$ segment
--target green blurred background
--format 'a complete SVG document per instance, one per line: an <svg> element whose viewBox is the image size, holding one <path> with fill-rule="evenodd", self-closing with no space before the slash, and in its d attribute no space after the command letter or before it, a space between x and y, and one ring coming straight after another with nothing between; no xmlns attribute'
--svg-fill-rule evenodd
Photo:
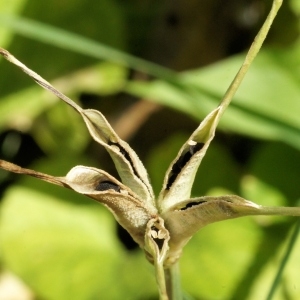
<svg viewBox="0 0 300 300"><path fill-rule="evenodd" d="M130 0L101 0L97 1L69 0L12 0L0 2L0 46L7 49L20 60L85 108L95 108L102 112L122 138L129 142L146 165L156 193L160 190L165 171L180 147L207 113L216 107L241 64L244 56L269 10L271 1L261 0L146 1ZM152 267L145 259L144 255L116 223L110 213L102 206L74 193L33 179L15 175L0 170L1 213L0 218L0 300L6 282L14 275L25 283L30 292L14 299L63 299L158 299ZM217 135L201 165L194 185L193 196L209 195L236 194L262 205L277 205L296 206L300 197L299 181L300 169L300 5L298 0L285 1L262 50L221 122ZM208 300L241 299L265 299L282 258L296 219L279 217L250 217L210 225L197 234L186 247L180 264L183 289L194 299ZM17 68L1 59L0 64L0 158L36 170L63 177L74 165L87 165L101 168L117 176L112 162L102 148L91 140L83 122L75 112L35 84ZM274 299L300 299L300 245L298 241L295 245Z"/></svg>

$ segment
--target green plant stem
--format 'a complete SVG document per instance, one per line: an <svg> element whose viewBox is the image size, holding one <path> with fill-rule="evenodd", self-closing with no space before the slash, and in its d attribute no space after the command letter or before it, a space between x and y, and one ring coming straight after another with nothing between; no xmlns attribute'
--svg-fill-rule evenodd
<svg viewBox="0 0 300 300"><path fill-rule="evenodd" d="M170 300L168 296L166 282L165 278L165 274L162 261L157 263L154 263L155 273L158 288L159 296L159 300Z"/></svg>
<svg viewBox="0 0 300 300"><path fill-rule="evenodd" d="M263 25L258 33L255 38L249 50L241 67L224 95L220 105L221 107L219 117L223 114L225 110L230 103L232 99L239 87L249 68L259 51L265 39L281 5L283 0L273 0L272 7Z"/></svg>
<svg viewBox="0 0 300 300"><path fill-rule="evenodd" d="M260 215L273 215L290 216L300 216L300 207L271 207L261 206L260 210L255 214Z"/></svg>
<svg viewBox="0 0 300 300"><path fill-rule="evenodd" d="M299 234L300 228L300 220L298 220L295 227L291 237L284 256L282 259L276 275L274 279L269 292L267 296L266 300L270 300L272 299L276 289L281 279L283 271L285 267L290 256L291 252Z"/></svg>
<svg viewBox="0 0 300 300"><path fill-rule="evenodd" d="M167 292L169 297L169 300L182 300L183 298L180 281L180 274L179 263L177 262L169 268L165 270L165 276Z"/></svg>

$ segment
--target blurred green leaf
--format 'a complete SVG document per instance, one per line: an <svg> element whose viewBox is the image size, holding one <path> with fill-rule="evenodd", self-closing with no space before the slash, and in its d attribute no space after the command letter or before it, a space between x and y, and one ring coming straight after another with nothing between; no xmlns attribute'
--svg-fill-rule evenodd
<svg viewBox="0 0 300 300"><path fill-rule="evenodd" d="M77 114L76 114L66 106L64 106L59 103L47 109L35 123L32 130L36 141L45 153L58 153L56 154L71 153L73 157L78 153L82 153L90 141L90 137L86 129L85 125Z"/></svg>
<svg viewBox="0 0 300 300"><path fill-rule="evenodd" d="M171 81L167 82L154 81L149 83L131 82L125 90L136 95L149 98L187 113L201 120L208 112L215 108L240 65L241 61L241 55L227 59L222 62L198 70L186 72L179 76L160 67L118 51L101 44L66 31L62 31L43 24L37 25L32 21L2 16L2 22L18 31L41 40L45 39L53 44L57 43L61 47L66 47L73 51L78 51L90 56L125 63L131 67L148 72L148 73ZM251 69L231 106L226 113L221 123L221 127L240 133L257 137L284 141L300 149L300 140L299 133L300 123L297 114L299 103L297 96L299 92L299 71L292 66L297 65L300 49L300 43L295 43L294 47L288 51L271 49L262 51Z"/></svg>
<svg viewBox="0 0 300 300"><path fill-rule="evenodd" d="M275 186L269 185L253 175L246 175L242 180L241 185L242 193L244 198L253 200L255 202L265 206L283 206L287 204L287 200L281 192Z"/></svg>
<svg viewBox="0 0 300 300"><path fill-rule="evenodd" d="M272 300L276 291L277 287L279 286L282 281L282 276L290 257L293 249L297 241L297 239L299 235L300 223L299 218L298 221L294 227L294 229L290 237L287 246L286 244L286 249L284 254L282 257L272 284L270 287L270 289L268 294L266 300ZM290 294L283 281L284 293L286 298L290 298L290 296L287 296Z"/></svg>
<svg viewBox="0 0 300 300"><path fill-rule="evenodd" d="M153 274L153 268L146 260L142 251L138 250L132 253L126 252L117 239L115 234L116 226L114 218L106 208L90 199L66 189L54 188L45 182L38 182L31 178L22 178L22 185L13 185L2 198L0 229L0 241L2 258L6 266L22 278L40 297L50 299L98 299L104 295L110 299L143 299L143 296L156 294L156 286ZM78 156L78 152L67 155L62 149L60 157L56 155L52 158L45 158L36 163L33 168L50 174L65 175L76 161L86 165L97 165L85 156Z"/></svg>
<svg viewBox="0 0 300 300"><path fill-rule="evenodd" d="M22 278L35 292L40 297L48 299L98 299L102 297L110 299L144 299L143 296L156 294L156 288L152 266L146 261L142 252L126 253L117 240L115 233L115 222L113 217L107 209L90 199L64 189L55 189L47 184L41 183L37 185L35 181L27 178L22 186L14 186L8 190L3 199L0 227L1 251L6 266ZM51 171L68 168L70 157L64 161L57 159L51 164L47 158L36 168Z"/></svg>
<svg viewBox="0 0 300 300"><path fill-rule="evenodd" d="M0 131L9 126L24 131L30 128L34 120L44 112L51 117L51 111L64 110L58 99L54 97L51 93L43 91L40 86L35 85L31 87L25 88L1 98L0 105L1 116L0 121ZM115 93L120 90L124 83L127 71L123 68L110 63L103 62L95 65L89 68L86 68L68 75L68 76L56 79L53 84L66 94L71 95L77 98L77 94L82 91L89 93L98 93L100 94ZM79 120L76 114L71 109L66 109L67 117L64 121ZM74 126L82 127L83 122L79 121L80 124L64 124L75 132ZM40 132L38 126L35 131L36 133ZM59 126L55 122L50 126ZM48 134L45 130L42 134ZM61 108L54 108L58 105ZM27 80L25 75L23 79ZM77 134L83 134L78 131Z"/></svg>
<svg viewBox="0 0 300 300"><path fill-rule="evenodd" d="M300 246L299 237L291 253L291 255L284 270L282 280L276 290L272 300L293 299L299 299L300 295L300 291L298 287L299 278L300 258L299 252L298 250ZM275 257L266 265L261 274L257 274L255 281L251 290L251 293L247 299L251 300L258 299L266 299L271 285L278 268L278 267L286 249L289 238L290 233L287 237L285 242L281 246L279 250L276 253Z"/></svg>
<svg viewBox="0 0 300 300"><path fill-rule="evenodd" d="M33 86L33 87L25 89L19 92L14 93L2 98L0 102L0 107L1 113L0 124L1 128L10 127L26 129L31 125L33 120L42 112L49 108L53 102L53 97L45 99L42 95L46 95L38 86Z"/></svg>
<svg viewBox="0 0 300 300"><path fill-rule="evenodd" d="M0 4L0 10L1 14L5 14L16 15L20 12L26 3L26 0L13 0L9 1L1 1ZM0 27L0 44L3 48L4 47L9 44L12 38L13 34L14 33L10 30L5 29L2 27Z"/></svg>
<svg viewBox="0 0 300 300"><path fill-rule="evenodd" d="M236 96L221 121L220 128L255 137L283 141L295 147L300 149L300 123L298 115L300 108L299 96L300 92L299 86L300 76L299 70L293 67L299 64L300 42L288 51L269 49L262 50L252 66ZM215 64L198 70L186 72L181 75L181 85L177 87L166 82L156 81L146 83L130 82L126 88L127 91L142 97L146 96L150 99L187 113L200 120L209 112L216 107L239 67L243 56L238 55Z"/></svg>
<svg viewBox="0 0 300 300"><path fill-rule="evenodd" d="M288 203L285 205L296 205L296 201L300 198L299 181L300 159L299 151L281 143L274 143L276 142L266 144L258 148L250 160L248 169L250 173L257 177L262 182L270 187L272 186L275 192L283 194ZM261 197L264 202L264 194L262 192ZM273 201L275 202L277 197L274 197Z"/></svg>
<svg viewBox="0 0 300 300"><path fill-rule="evenodd" d="M31 29L41 38L49 38L50 45L17 36L11 40L11 43L6 45L12 52L16 56L42 75L49 80L58 76L62 76L69 73L92 64L96 60L78 54L73 52L54 47L55 42L60 41L63 43L71 42L68 49L85 48L81 45L81 41L73 38L71 32L75 32L79 36L84 36L86 40L92 39L101 43L106 44L118 48L123 48L126 43L126 35L122 11L115 1L103 0L91 3L67 0L63 2L55 0L43 3L37 0L27 1L19 16L10 13L0 12L0 26L8 31L16 33L14 29L7 27L8 23L12 26L18 26L19 30L26 32ZM30 81L24 80L24 75L14 71L11 67L5 64L1 60L1 66L2 74L6 75L0 77L1 93L3 95L28 86ZM43 23L49 24L50 29L54 26L61 28L63 35L44 28ZM20 15L32 20L33 24L25 21L18 23ZM45 11L51 11L56 12L49 14ZM71 41L69 41L68 34L70 33L71 37ZM16 79L11 82L11 78ZM7 26L3 25L7 22Z"/></svg>
<svg viewBox="0 0 300 300"><path fill-rule="evenodd" d="M182 273L183 288L198 299L213 299L218 300L231 299L230 295L239 280L241 276L251 263L260 235L260 231L250 218L243 218L238 220L229 220L225 222L212 224L202 229L200 234L196 234L184 249L183 256L180 262Z"/></svg>
<svg viewBox="0 0 300 300"><path fill-rule="evenodd" d="M13 30L18 33L27 37L35 39L39 41L82 54L99 59L103 59L123 65L128 66L157 77L172 80L176 78L176 73L161 66L133 56L104 44L92 40L69 31L65 31L61 29L35 21L19 17L0 15L0 24Z"/></svg>
<svg viewBox="0 0 300 300"><path fill-rule="evenodd" d="M114 293L118 294L118 289L110 289L122 252L113 237L113 222L106 211L100 208L93 207L73 206L47 195L20 187L15 187L7 195L2 210L1 233L2 253L6 264L32 286L39 295L48 299L65 299L70 297L74 299L88 299L105 293L114 298ZM11 219L16 220L11 223Z"/></svg>
<svg viewBox="0 0 300 300"><path fill-rule="evenodd" d="M121 62L128 66L151 73L164 80L149 82L132 81L124 89L132 94L144 97L173 108L200 120L217 105L240 65L243 56L239 55L204 68L188 71L179 75L168 70L128 55L126 28L132 20L127 21L115 1L86 2L62 1L53 15L44 13L53 9L53 2L15 1L0 3L1 18L0 41L2 46L10 45L12 53L49 80L67 74L53 84L74 99L81 92L101 94L119 92L126 83L126 69L109 63L99 64L89 69L81 69L93 63L95 58ZM32 180L26 180L26 187L12 187L4 198L1 221L1 245L6 265L20 275L42 297L49 299L96 299L105 297L111 299L145 299L157 293L151 265L146 262L141 251L126 253L115 238L115 226L109 213L99 205L62 189L58 189ZM260 219L261 217L229 221L209 226L199 233L185 249L181 265L184 288L195 296L207 299L260 299L268 290L282 256L277 251L289 225L283 218ZM221 124L223 129L257 138L282 141L300 150L299 91L299 64L300 46L296 43L291 47L263 50L251 69ZM62 175L75 163L96 165L95 161L87 161L91 153L84 153L87 140L82 127L71 110L65 110L38 87L23 89L30 81L10 66L1 62L1 82L0 121L1 130L12 128L27 130L33 125L31 133L51 158L46 158L41 168L47 166L49 174ZM298 196L299 152L281 144L261 145L242 166L246 175L241 179L237 164L225 146L226 142L220 145L213 142L201 166L193 193L197 196L226 189L237 192L240 179L243 194L260 204L278 205L282 202L295 203ZM160 190L164 172L188 135L177 133L163 143L150 149L150 157L147 164L156 191ZM299 244L297 242L277 299L285 299L287 294L293 299L298 299ZM13 40L12 31L35 40L27 40L18 36ZM295 12L299 4L293 1ZM54 44L67 50L53 48ZM140 44L140 39L129 42ZM89 58L74 53L85 53ZM10 16L18 13L24 17Z"/></svg>
<svg viewBox="0 0 300 300"><path fill-rule="evenodd" d="M192 195L195 197L200 195L204 195L208 193L212 189L220 189L227 190L227 194L239 194L239 183L241 174L237 164L227 149L223 145L219 144L215 141L213 141L202 162L196 177ZM224 190L222 194L224 195Z"/></svg>
<svg viewBox="0 0 300 300"><path fill-rule="evenodd" d="M290 5L293 11L299 16L300 12L300 4L298 0L290 0ZM299 17L298 20L299 22Z"/></svg>

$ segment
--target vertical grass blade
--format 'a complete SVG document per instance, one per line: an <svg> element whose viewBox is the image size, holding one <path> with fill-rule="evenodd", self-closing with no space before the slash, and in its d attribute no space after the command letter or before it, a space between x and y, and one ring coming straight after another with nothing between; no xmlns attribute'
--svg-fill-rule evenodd
<svg viewBox="0 0 300 300"><path fill-rule="evenodd" d="M300 228L300 220L299 218L292 234L285 253L280 264L277 272L272 284L270 288L270 290L266 298L266 300L272 300L272 299L279 284L285 267L291 254L293 248L295 244L299 234Z"/></svg>

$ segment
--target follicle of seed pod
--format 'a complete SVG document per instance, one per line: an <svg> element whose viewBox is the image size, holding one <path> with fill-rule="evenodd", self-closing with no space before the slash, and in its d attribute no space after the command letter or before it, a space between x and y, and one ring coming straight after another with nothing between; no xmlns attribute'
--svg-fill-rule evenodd
<svg viewBox="0 0 300 300"><path fill-rule="evenodd" d="M204 143L198 143L194 141L191 140L189 143L190 145L188 149L184 152L181 155L172 167L167 184L166 189L169 190L172 185L181 171L186 165L189 162L193 155L202 149L204 145Z"/></svg>
<svg viewBox="0 0 300 300"><path fill-rule="evenodd" d="M107 180L108 181L105 181L99 182L95 188L95 190L100 191L113 190L120 193L121 190L119 186L116 184L112 182Z"/></svg>

